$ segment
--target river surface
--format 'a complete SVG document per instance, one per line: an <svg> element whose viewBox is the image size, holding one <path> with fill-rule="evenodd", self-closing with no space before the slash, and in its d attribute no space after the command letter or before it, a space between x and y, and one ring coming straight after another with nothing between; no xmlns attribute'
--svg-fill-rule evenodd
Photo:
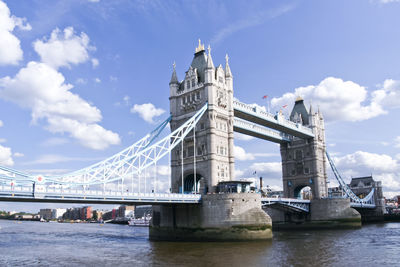
<svg viewBox="0 0 400 267"><path fill-rule="evenodd" d="M330 230L293 232L274 232L274 239L269 242L152 242L148 240L148 228L108 224L104 225L96 224L23 222L0 220L0 266L192 266L335 266L400 266L400 223L375 224L367 225L355 230Z"/></svg>

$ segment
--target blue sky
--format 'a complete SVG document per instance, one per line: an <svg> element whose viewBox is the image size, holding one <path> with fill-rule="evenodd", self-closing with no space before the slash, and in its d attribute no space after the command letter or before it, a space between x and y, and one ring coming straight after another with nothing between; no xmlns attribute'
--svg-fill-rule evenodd
<svg viewBox="0 0 400 267"><path fill-rule="evenodd" d="M189 66L199 37L207 45L211 45L214 64L223 64L228 52L234 79L234 96L243 102L266 106L262 96L268 95L271 111L289 103L288 112L295 96L300 95L315 108L319 107L325 116L328 150L334 155L339 169L345 177L373 174L375 178L382 181L386 196L400 194L400 134L399 130L400 104L400 1L393 0L281 1L132 1L79 0L63 1L0 0L0 164L33 173L51 174L68 172L86 166L121 150L140 138L168 116L169 104L169 82L172 70L172 62L176 61L178 78L182 79ZM279 146L264 141L237 136L235 140L237 178L250 177L254 171L263 176L267 184L276 189L282 187ZM26 208L20 204L0 203L0 209ZM330 173L331 185L335 183Z"/></svg>

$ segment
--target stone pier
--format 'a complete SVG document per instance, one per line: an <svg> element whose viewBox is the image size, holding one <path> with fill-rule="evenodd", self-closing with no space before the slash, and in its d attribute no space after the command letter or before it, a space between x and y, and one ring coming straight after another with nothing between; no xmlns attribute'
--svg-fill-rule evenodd
<svg viewBox="0 0 400 267"><path fill-rule="evenodd" d="M354 209L350 207L350 200L341 198L328 199L319 199L311 200L309 213L294 213L269 207L264 210L271 216L274 230L291 230L314 229L333 229L356 228L361 227L361 214Z"/></svg>
<svg viewBox="0 0 400 267"><path fill-rule="evenodd" d="M153 206L153 218L150 225L149 234L150 240L187 241L238 241L261 240L268 240L272 239L272 222L270 217L261 208L261 200L259 194L251 193L224 193L222 194L211 194L203 195L201 204L195 204L191 205L185 204L181 205L177 204Z"/></svg>

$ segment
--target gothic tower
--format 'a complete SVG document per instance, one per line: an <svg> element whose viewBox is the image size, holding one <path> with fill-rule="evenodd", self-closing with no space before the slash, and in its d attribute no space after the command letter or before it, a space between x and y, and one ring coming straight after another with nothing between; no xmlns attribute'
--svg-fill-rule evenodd
<svg viewBox="0 0 400 267"><path fill-rule="evenodd" d="M229 65L227 55L225 70L221 65L215 67L212 60L210 46L207 55L199 39L199 44L195 51L194 57L183 81L178 80L174 64L173 72L170 83L170 110L172 117L171 124L171 131L175 130L198 111L208 101L208 110L203 116L197 125L195 132L186 137L183 146L179 145L171 152L171 180L172 192L182 192L182 183L184 192L190 193L196 191L201 193L210 192L215 192L218 182L232 180L234 176L233 126L233 77Z"/></svg>
<svg viewBox="0 0 400 267"><path fill-rule="evenodd" d="M291 121L310 127L313 130L314 138L304 139L294 137L290 143L282 144L280 148L282 160L282 168L284 195L285 197L294 198L300 197L300 190L308 186L311 188L312 197L316 199L322 198L328 196L327 183L326 160L325 153L326 153L324 121L323 117L319 110L315 114L311 107L308 112L302 98L298 96L290 116Z"/></svg>

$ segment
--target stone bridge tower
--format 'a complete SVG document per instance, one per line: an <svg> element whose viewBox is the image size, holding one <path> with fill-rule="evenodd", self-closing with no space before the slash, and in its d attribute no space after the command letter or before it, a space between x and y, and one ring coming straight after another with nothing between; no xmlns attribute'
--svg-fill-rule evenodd
<svg viewBox="0 0 400 267"><path fill-rule="evenodd" d="M304 139L295 137L290 143L282 144L280 148L282 161L282 168L284 195L285 197L294 198L300 197L300 191L305 187L309 186L311 189L312 198L316 199L323 198L328 196L327 183L326 156L325 157L326 150L325 137L324 120L322 115L319 111L314 113L311 106L308 112L302 98L298 96L290 116L291 121L311 127L315 136L314 138Z"/></svg>
<svg viewBox="0 0 400 267"><path fill-rule="evenodd" d="M208 101L208 110L197 125L194 137L193 132L186 137L183 143L183 150L180 144L171 152L171 180L172 192L181 192L183 179L183 191L189 193L196 191L201 193L214 192L219 181L228 181L234 179L233 122L233 77L228 62L227 55L225 69L220 65L214 68L210 46L207 55L199 39L199 44L195 51L193 60L186 73L183 81L179 81L174 67L170 83L170 110L172 117L171 124L171 131L176 129L192 116ZM196 167L193 161L196 160Z"/></svg>

